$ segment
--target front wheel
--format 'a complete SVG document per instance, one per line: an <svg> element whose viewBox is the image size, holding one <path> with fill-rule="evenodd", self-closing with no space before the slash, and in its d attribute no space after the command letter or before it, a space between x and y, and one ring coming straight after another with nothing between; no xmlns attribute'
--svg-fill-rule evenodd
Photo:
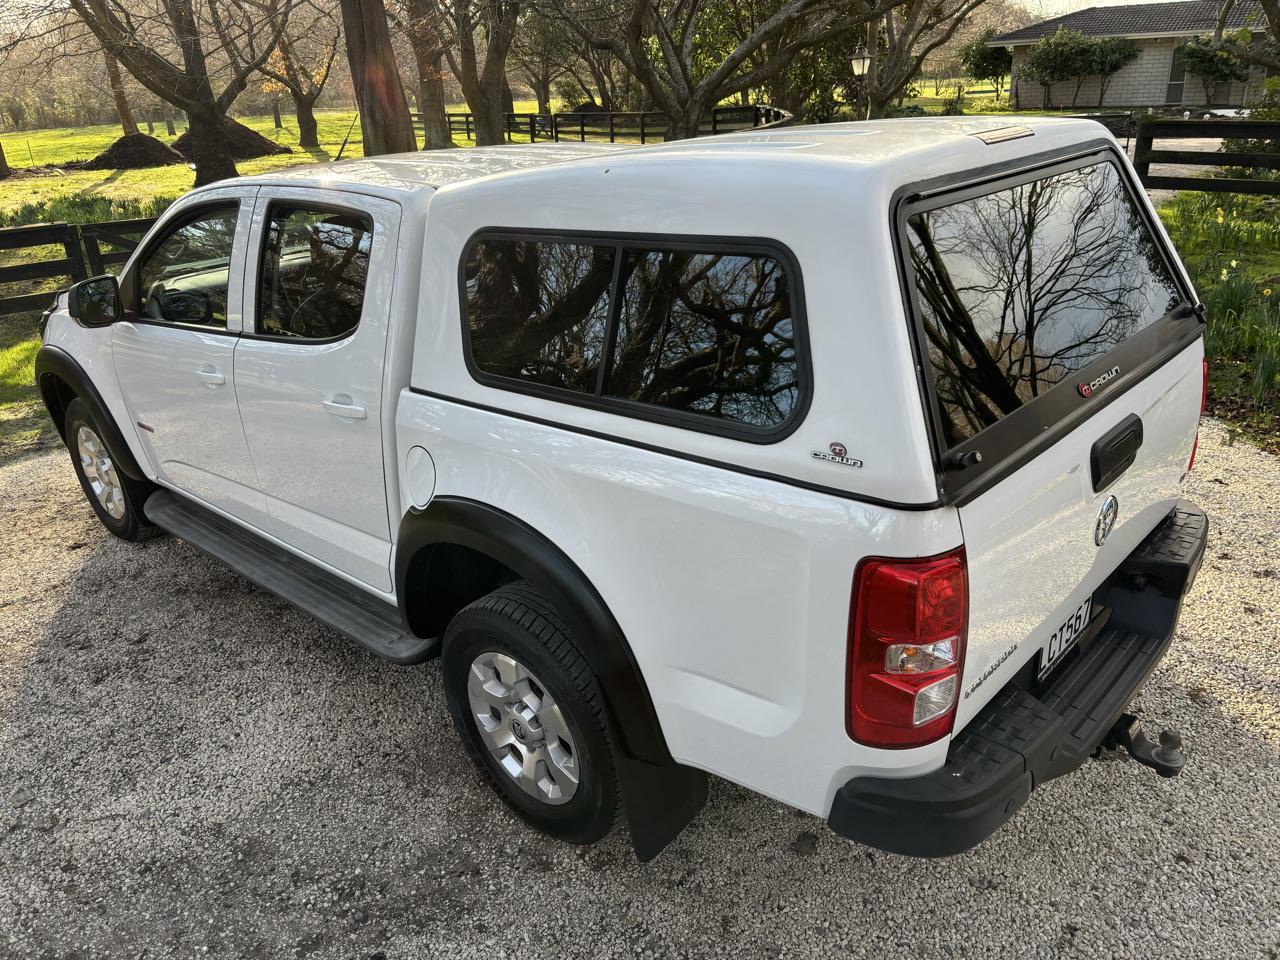
<svg viewBox="0 0 1280 960"><path fill-rule="evenodd" d="M119 470L102 437L102 429L96 421L88 405L76 397L68 406L65 421L65 436L75 470L89 504L104 526L115 535L128 541L143 541L155 536L160 530L144 519L141 508L147 496L154 488L150 484L133 480Z"/></svg>
<svg viewBox="0 0 1280 960"><path fill-rule="evenodd" d="M528 583L516 582L497 589L456 614L445 635L442 654L443 681L453 719L468 753L507 804L529 824L558 839L583 844L600 840L614 828L620 813L616 772L600 688L553 606Z"/></svg>

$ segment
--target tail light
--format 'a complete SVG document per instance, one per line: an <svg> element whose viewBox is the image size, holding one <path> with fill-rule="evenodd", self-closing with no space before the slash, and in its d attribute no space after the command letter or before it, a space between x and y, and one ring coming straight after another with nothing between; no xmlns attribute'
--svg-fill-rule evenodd
<svg viewBox="0 0 1280 960"><path fill-rule="evenodd" d="M1202 401L1200 411L1200 419L1202 419L1207 406L1208 376L1208 364L1207 359L1202 361ZM1196 433L1193 442L1193 446L1187 469L1188 474L1192 469L1195 461L1198 446L1199 424L1198 419Z"/></svg>
<svg viewBox="0 0 1280 960"><path fill-rule="evenodd" d="M962 548L941 556L917 560L870 558L861 561L855 575L849 627L847 733L856 741L873 747L906 748L927 744L951 733L966 645L968 593L965 553Z"/></svg>

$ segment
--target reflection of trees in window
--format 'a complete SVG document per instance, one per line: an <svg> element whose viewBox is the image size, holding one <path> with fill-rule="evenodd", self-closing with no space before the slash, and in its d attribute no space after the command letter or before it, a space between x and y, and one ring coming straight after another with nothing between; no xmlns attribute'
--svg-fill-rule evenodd
<svg viewBox="0 0 1280 960"><path fill-rule="evenodd" d="M466 264L465 281L472 354L479 368L488 373L594 394L603 353L605 328L608 317L608 292L613 273L614 247L583 244L486 239L474 245Z"/></svg>
<svg viewBox="0 0 1280 960"><path fill-rule="evenodd" d="M225 326L228 294L229 268L237 221L237 210L233 208L204 216L177 229L160 243L141 266L139 274L143 313L154 318Z"/></svg>
<svg viewBox="0 0 1280 960"><path fill-rule="evenodd" d="M781 263L768 257L664 251L628 251L624 263L625 284L618 324L617 342L605 385L605 395L681 410L688 410L758 426L774 426L785 420L794 404L798 389L794 336L787 279Z"/></svg>
<svg viewBox="0 0 1280 960"><path fill-rule="evenodd" d="M1178 301L1177 289L1141 216L1113 165L1100 163L912 216L909 221L911 254L948 446L969 438L1093 361L1166 313Z"/></svg>
<svg viewBox="0 0 1280 960"><path fill-rule="evenodd" d="M263 333L321 339L342 336L358 326L367 280L372 237L372 223L363 215L324 213L272 206L261 284L265 294L259 326Z"/></svg>

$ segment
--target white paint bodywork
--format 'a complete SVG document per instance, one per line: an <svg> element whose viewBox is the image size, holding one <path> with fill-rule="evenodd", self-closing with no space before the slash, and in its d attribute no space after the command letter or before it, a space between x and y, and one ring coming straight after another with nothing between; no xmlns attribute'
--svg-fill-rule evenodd
<svg viewBox="0 0 1280 960"><path fill-rule="evenodd" d="M431 496L463 496L499 507L541 532L586 573L623 629L646 681L672 756L814 813L826 814L836 789L856 774L909 776L941 765L948 742L898 752L865 748L845 734L845 667L850 594L855 567L864 556L927 556L966 546L971 582L969 647L963 687L1014 642L1018 651L960 707L957 729L1037 650L1043 630L1110 571L1173 502L1190 450L1200 393L1198 343L1007 480L961 509L941 507L890 229L890 198L906 184L1106 138L1103 128L1083 121L1027 120L1035 136L988 145L971 134L1009 125L1003 118L896 121L762 131L640 149L565 144L407 155L268 174L219 189L237 191L254 211L245 238L243 315L252 318L258 237L268 197L314 198L371 211L389 239L374 255L362 325L348 342L317 346L239 339L233 352L243 442L253 454L258 511L210 491L182 489L323 567L388 598L399 518ZM796 430L780 442L758 445L507 391L475 382L463 362L458 260L469 237L487 227L767 239L788 247L800 267L813 368L812 404ZM1148 433L1137 463L1116 485L1122 521L1103 552L1091 544L1097 501L1088 481L1088 448L1101 432L1136 410ZM48 340L65 346L98 384L140 463L161 483L181 486L153 441L141 442L115 380L109 331L84 330L60 312L50 322ZM317 411L328 393L346 393L369 409L368 421L343 424ZM832 442L843 443L862 468L815 459ZM173 402L198 418L194 392Z"/></svg>

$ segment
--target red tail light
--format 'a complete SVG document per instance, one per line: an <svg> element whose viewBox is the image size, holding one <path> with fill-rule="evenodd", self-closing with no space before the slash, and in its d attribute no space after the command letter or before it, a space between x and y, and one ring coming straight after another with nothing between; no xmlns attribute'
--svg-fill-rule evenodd
<svg viewBox="0 0 1280 960"><path fill-rule="evenodd" d="M874 747L907 748L931 743L952 730L966 643L968 594L965 554L962 548L941 556L918 560L867 558L859 564L854 581L849 630L847 732L856 741Z"/></svg>
<svg viewBox="0 0 1280 960"><path fill-rule="evenodd" d="M1208 376L1208 364L1207 359L1202 361L1202 401L1200 411L1200 418L1202 419L1207 406ZM1199 422L1198 422L1195 437L1193 441L1193 447L1187 469L1188 474L1192 469L1195 461L1198 446Z"/></svg>

